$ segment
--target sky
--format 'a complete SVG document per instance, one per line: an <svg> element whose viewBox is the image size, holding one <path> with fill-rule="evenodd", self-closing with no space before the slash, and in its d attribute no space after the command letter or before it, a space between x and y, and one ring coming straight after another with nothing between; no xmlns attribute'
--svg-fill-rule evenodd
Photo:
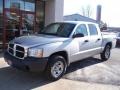
<svg viewBox="0 0 120 90"><path fill-rule="evenodd" d="M101 5L102 6L102 10L101 19L102 21L108 24L108 26L115 27L120 27L120 1L118 0L64 0L64 15L68 15L77 13L78 14L82 14L82 9L80 8L85 7L90 6L90 7L92 11L91 18L96 19L96 9L97 5Z"/></svg>

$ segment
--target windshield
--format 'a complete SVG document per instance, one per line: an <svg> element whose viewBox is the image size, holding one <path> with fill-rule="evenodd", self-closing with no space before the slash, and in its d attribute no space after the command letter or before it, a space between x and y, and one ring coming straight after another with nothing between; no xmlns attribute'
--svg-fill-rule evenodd
<svg viewBox="0 0 120 90"><path fill-rule="evenodd" d="M53 35L61 37L69 37L69 36L73 30L75 26L75 24L65 23L54 23L47 26L47 27L40 31L40 34Z"/></svg>

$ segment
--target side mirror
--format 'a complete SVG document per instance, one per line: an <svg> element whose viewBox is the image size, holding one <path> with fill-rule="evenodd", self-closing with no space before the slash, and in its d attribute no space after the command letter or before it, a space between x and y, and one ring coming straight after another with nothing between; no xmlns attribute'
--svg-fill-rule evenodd
<svg viewBox="0 0 120 90"><path fill-rule="evenodd" d="M73 39L74 38L84 37L84 34L81 33L73 35Z"/></svg>

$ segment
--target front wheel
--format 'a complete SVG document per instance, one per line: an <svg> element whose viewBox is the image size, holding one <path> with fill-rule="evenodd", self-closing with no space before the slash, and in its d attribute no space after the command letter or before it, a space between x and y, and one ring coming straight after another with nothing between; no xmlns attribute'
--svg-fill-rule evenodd
<svg viewBox="0 0 120 90"><path fill-rule="evenodd" d="M46 75L49 80L57 80L61 78L64 74L66 70L67 66L66 62L64 58L64 57L56 55L55 55L51 57L49 63L48 61L48 65L46 71Z"/></svg>
<svg viewBox="0 0 120 90"><path fill-rule="evenodd" d="M106 45L105 49L104 50L101 54L102 55L100 55L102 60L104 61L109 59L110 57L111 52L111 48L110 45Z"/></svg>

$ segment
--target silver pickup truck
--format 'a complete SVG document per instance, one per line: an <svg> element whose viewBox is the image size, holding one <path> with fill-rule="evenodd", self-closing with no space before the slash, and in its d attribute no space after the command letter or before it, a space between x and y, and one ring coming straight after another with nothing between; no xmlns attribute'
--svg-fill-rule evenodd
<svg viewBox="0 0 120 90"><path fill-rule="evenodd" d="M24 36L17 38L9 42L8 47L5 53L4 54L5 61L11 66L20 69L30 71L45 71L45 75L50 79L53 80L57 80L61 78L64 74L68 66L73 62L75 62L85 58L90 57L95 55L100 54L101 60L105 60L109 59L111 49L115 47L116 42L115 38L114 40L115 35L104 34L102 33L101 32L98 25L94 23L89 22L85 22L79 21L80 22L74 21L75 22L69 21L67 22L63 22L53 23L49 25L45 28L39 32L39 34L34 35Z"/></svg>

